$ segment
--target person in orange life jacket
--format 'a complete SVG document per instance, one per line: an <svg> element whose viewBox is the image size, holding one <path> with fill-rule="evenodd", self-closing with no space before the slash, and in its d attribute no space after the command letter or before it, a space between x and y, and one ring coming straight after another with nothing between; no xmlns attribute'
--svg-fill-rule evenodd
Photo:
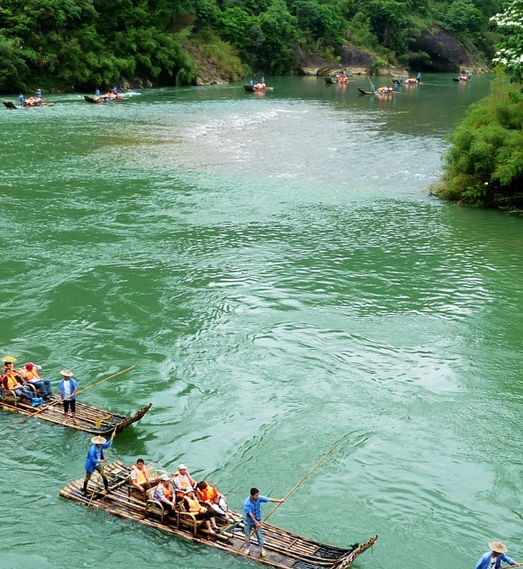
<svg viewBox="0 0 523 569"><path fill-rule="evenodd" d="M261 527L261 503L271 502L282 503L286 500L282 499L277 499L261 496L257 488L251 488L249 497L245 499L243 509L245 520L244 528L246 537L246 550L244 551L245 555L250 555L250 537L252 533L256 533L260 550L260 556L264 558L267 554L264 548L264 542Z"/></svg>
<svg viewBox="0 0 523 569"><path fill-rule="evenodd" d="M515 562L513 559L506 555L507 547L502 543L498 541L491 541L488 545L490 550L481 557L477 562L476 569L499 569L502 561L513 567L518 567L522 565L522 563Z"/></svg>
<svg viewBox="0 0 523 569"><path fill-rule="evenodd" d="M51 394L51 381L42 379L39 374L38 367L31 363L27 363L20 369L25 378L25 380L33 384L36 388L40 390L44 398L48 398Z"/></svg>
<svg viewBox="0 0 523 569"><path fill-rule="evenodd" d="M87 454L85 465L86 474L83 485L82 494L87 495L87 485L94 471L96 470L102 478L105 490L107 493L109 492L108 479L104 471L104 464L107 460L104 454L103 450L110 447L112 444L112 439L108 442L103 436L96 436L91 438L92 445Z"/></svg>
<svg viewBox="0 0 523 569"><path fill-rule="evenodd" d="M136 464L132 466L130 474L130 485L135 488L142 493L151 488L151 484L150 477L145 467L144 460L140 458L136 461Z"/></svg>
<svg viewBox="0 0 523 569"><path fill-rule="evenodd" d="M186 492L192 490L196 489L196 482L191 476L187 469L186 464L180 464L177 471L173 476L173 484L176 492L177 502L182 500Z"/></svg>
<svg viewBox="0 0 523 569"><path fill-rule="evenodd" d="M193 489L187 491L183 499L183 506L186 511L194 514L197 520L204 520L208 531L211 533L215 533L219 531L218 527L215 520L214 512L208 509L200 503Z"/></svg>
<svg viewBox="0 0 523 569"><path fill-rule="evenodd" d="M213 510L217 514L225 518L228 522L232 521L232 517L228 514L228 506L224 496L220 494L214 486L205 481L201 481L196 485L198 500L209 509Z"/></svg>
<svg viewBox="0 0 523 569"><path fill-rule="evenodd" d="M14 368L15 357L7 356L2 359L4 363L2 373L2 385L4 389L14 392L15 395L20 398L25 399L32 403L33 399L33 394L30 388L23 384L21 376Z"/></svg>
<svg viewBox="0 0 523 569"><path fill-rule="evenodd" d="M172 485L169 477L167 474L163 474L160 478L160 483L155 489L153 494L153 498L158 501L162 503L163 507L170 513L174 512L175 504L174 493Z"/></svg>
<svg viewBox="0 0 523 569"><path fill-rule="evenodd" d="M74 375L70 370L66 369L59 373L64 377L58 384L59 400L63 402L64 414L64 422L67 421L69 409L71 409L71 413L73 422L76 426L78 424L76 417L76 396L78 389L78 383L71 377Z"/></svg>

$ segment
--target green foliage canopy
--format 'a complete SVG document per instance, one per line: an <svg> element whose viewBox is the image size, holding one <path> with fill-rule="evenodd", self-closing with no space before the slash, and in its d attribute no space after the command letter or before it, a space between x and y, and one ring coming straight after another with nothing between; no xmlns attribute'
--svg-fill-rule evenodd
<svg viewBox="0 0 523 569"><path fill-rule="evenodd" d="M442 185L434 189L434 193L444 198L460 202L468 206L523 210L523 97L520 90L510 89L503 85L494 87L498 91L493 95L471 106L465 119L453 134L451 139L452 145L447 155Z"/></svg>
<svg viewBox="0 0 523 569"><path fill-rule="evenodd" d="M504 40L498 47L494 61L500 64L508 70L512 72L512 80L519 83L523 83L523 0L513 0L504 12L499 13L492 17L492 21L496 23L504 32Z"/></svg>

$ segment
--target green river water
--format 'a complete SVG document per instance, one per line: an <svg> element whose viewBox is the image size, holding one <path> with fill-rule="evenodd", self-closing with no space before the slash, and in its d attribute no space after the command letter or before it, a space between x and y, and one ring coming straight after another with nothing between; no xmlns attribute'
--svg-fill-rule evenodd
<svg viewBox="0 0 523 569"><path fill-rule="evenodd" d="M89 106L79 94L46 96L57 104L44 110L0 110L1 190L3 209L0 349L25 361L37 361L55 385L61 368L72 368L82 388L133 364L136 368L85 393L82 402L127 414L152 401L152 411L117 437L109 457L131 464L139 456L173 471L182 460L196 477L213 481L237 510L253 484L268 496L281 497L338 441L336 450L270 519L273 524L342 547L379 533L379 542L355 563L359 569L465 569L473 567L491 539L502 539L516 559L523 560L520 440L523 390L521 358L523 301L521 272L523 224L520 218L496 212L463 209L428 196L427 187L438 179L449 133L463 117L468 105L488 94L491 77L476 76L467 84L453 83L450 75L426 75L418 88L405 89L386 102L358 94L355 87L369 88L365 77L342 89L317 78L267 78L274 89L262 96L244 92L241 85L140 91L123 104ZM0 569L167 568L205 569L255 567L253 562L163 534L58 497L60 488L82 476L91 435L3 412L0 416L4 450L0 486Z"/></svg>

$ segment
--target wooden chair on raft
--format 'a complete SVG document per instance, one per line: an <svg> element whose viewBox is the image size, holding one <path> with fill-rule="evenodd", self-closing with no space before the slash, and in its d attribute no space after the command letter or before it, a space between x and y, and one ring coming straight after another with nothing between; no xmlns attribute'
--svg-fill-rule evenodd
<svg viewBox="0 0 523 569"><path fill-rule="evenodd" d="M160 474L165 471L157 471L153 463L150 463L144 466L149 475L151 482L152 488L157 486ZM141 499L145 501L147 500L147 491L145 494L139 491L138 489L131 485L131 478L130 473L127 479L128 483L127 493L129 501L133 496Z"/></svg>
<svg viewBox="0 0 523 569"><path fill-rule="evenodd" d="M27 399L18 396L14 390L6 389L3 386L0 391L0 399L11 405L17 407L21 405L27 407L31 407L31 406ZM37 397L36 392L36 387L30 384L30 388L33 394L33 397Z"/></svg>
<svg viewBox="0 0 523 569"><path fill-rule="evenodd" d="M162 503L154 498L154 493L157 486L155 486L146 491L146 503L144 513L144 518L148 518L150 514L160 518L161 523L165 523L165 519L168 513L168 511L164 507Z"/></svg>
<svg viewBox="0 0 523 569"><path fill-rule="evenodd" d="M199 529L205 524L205 519L199 520L197 519L195 514L185 511L183 507L182 503L177 504L175 509L176 515L176 524L177 530L184 526L192 530L193 536L197 534Z"/></svg>
<svg viewBox="0 0 523 569"><path fill-rule="evenodd" d="M179 502L176 506L172 516L177 530L178 529L189 528L195 537L205 523L205 519L201 520L197 519L195 513L187 512L183 509L183 505ZM146 491L146 496L147 496L144 514L145 519L151 515L153 515L159 518L161 523L165 523L169 514L168 510L164 507L162 503L153 497L156 486Z"/></svg>

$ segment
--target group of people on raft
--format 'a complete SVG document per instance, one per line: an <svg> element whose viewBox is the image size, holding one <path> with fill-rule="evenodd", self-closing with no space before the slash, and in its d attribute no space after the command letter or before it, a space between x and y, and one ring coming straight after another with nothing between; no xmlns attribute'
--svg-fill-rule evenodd
<svg viewBox="0 0 523 569"><path fill-rule="evenodd" d="M3 364L0 379L0 398L7 396L13 396L21 402L34 407L54 401L63 403L64 413L64 422L68 420L69 411L71 412L73 424L77 425L76 412L76 395L78 391L78 384L73 378L73 373L67 369L59 371L62 378L58 383L58 395L53 394L50 380L42 378L40 374L41 366L29 362L15 370L14 363L18 360L11 355L2 357Z"/></svg>
<svg viewBox="0 0 523 569"><path fill-rule="evenodd" d="M265 557L267 553L264 547L264 540L262 530L261 504L268 502L284 503L284 500L262 496L257 488L251 488L249 497L245 499L243 506L244 518L236 518L229 510L225 497L211 484L205 480L197 482L191 475L186 465L182 463L177 467L177 471L171 476L166 473L150 475L143 459L139 458L130 470L129 483L131 489L137 492L144 500L151 499L160 503L168 516L178 511L191 513L198 520L203 521L209 535L217 535L222 531L216 522L219 520L229 526L244 522L245 539L243 555L251 555L251 536L256 534L260 556ZM103 436L96 436L91 439L92 445L87 454L85 465L86 473L81 491L84 496L88 496L88 483L95 470L100 476L104 485L103 495L110 493L109 481L104 469L107 459L104 451L113 445L113 437L108 442ZM97 491L96 486L91 496Z"/></svg>
<svg viewBox="0 0 523 569"><path fill-rule="evenodd" d="M95 90L94 100L98 102L114 101L122 98L122 94L118 90L118 89L115 85L113 88L102 95L99 89Z"/></svg>
<svg viewBox="0 0 523 569"><path fill-rule="evenodd" d="M36 96L33 96L26 99L23 93L20 93L18 98L22 107L34 107L42 105L43 101L43 97L41 89L36 90Z"/></svg>
<svg viewBox="0 0 523 569"><path fill-rule="evenodd" d="M22 367L15 369L14 364L17 360L12 356L6 356L2 358L3 365L0 386L1 384L2 394L13 394L17 397L28 402L29 405L35 406L39 405L51 399L52 394L50 381L42 378L39 373L41 367L30 362L26 363Z"/></svg>

